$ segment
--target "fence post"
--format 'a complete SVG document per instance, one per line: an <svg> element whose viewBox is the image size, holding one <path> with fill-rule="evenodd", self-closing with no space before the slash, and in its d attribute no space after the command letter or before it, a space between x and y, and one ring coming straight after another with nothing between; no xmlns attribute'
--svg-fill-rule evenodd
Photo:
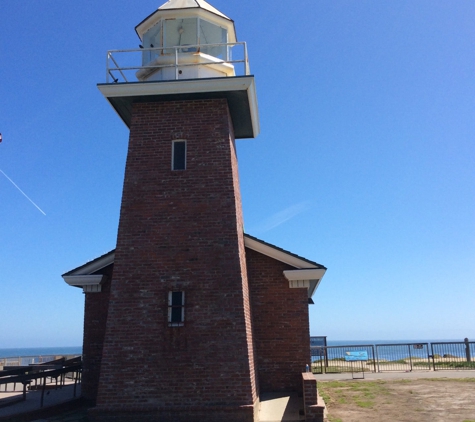
<svg viewBox="0 0 475 422"><path fill-rule="evenodd" d="M471 362L471 356L469 340L470 339L466 338L464 340L465 345L466 353L467 362Z"/></svg>
<svg viewBox="0 0 475 422"><path fill-rule="evenodd" d="M378 345L374 346L376 347L376 353L377 369L378 369L377 371L378 373L382 372L380 370L379 360Z"/></svg>
<svg viewBox="0 0 475 422"><path fill-rule="evenodd" d="M430 359L432 356L432 366L434 371L436 370L435 363L434 353L433 349L433 345L434 344L430 343L430 347L431 347L430 351L430 355L428 355L429 369L431 365ZM429 350L428 348L428 352L429 354Z"/></svg>
<svg viewBox="0 0 475 422"><path fill-rule="evenodd" d="M375 352L374 345L371 345L372 351L373 362L374 372L375 373L377 372L376 367L376 357ZM378 365L379 367L379 362Z"/></svg>

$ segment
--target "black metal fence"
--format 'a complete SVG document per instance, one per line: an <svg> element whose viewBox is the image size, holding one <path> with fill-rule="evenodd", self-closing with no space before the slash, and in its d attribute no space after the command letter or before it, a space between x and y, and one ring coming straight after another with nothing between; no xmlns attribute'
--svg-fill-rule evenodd
<svg viewBox="0 0 475 422"><path fill-rule="evenodd" d="M382 344L376 345L377 366L378 372L391 371L399 371L410 372L416 370L431 370L431 364L429 356L429 343L409 343L407 344Z"/></svg>
<svg viewBox="0 0 475 422"><path fill-rule="evenodd" d="M319 346L311 348L311 364L312 372L317 373L329 373L352 372L352 370L376 372L375 350L373 345L352 345L348 346ZM348 352L358 352L360 351L366 351L368 357L367 361L356 362L347 360Z"/></svg>
<svg viewBox="0 0 475 422"><path fill-rule="evenodd" d="M461 342L449 342L431 343L431 355L434 370L460 370L475 369L475 342L467 341Z"/></svg>
<svg viewBox="0 0 475 422"><path fill-rule="evenodd" d="M327 346L317 346L311 347L311 370L315 373L335 373L359 371L377 372L396 371L410 372L419 371L458 369L462 370L475 369L475 342L471 342L467 339L463 342L414 343L394 344ZM356 352L363 352L365 359L356 362L351 359L351 355Z"/></svg>

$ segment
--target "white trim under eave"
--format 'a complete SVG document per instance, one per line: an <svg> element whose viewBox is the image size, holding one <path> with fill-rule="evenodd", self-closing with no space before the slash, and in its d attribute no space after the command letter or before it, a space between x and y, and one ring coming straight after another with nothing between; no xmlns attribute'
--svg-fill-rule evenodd
<svg viewBox="0 0 475 422"><path fill-rule="evenodd" d="M253 74L244 76L215 78L201 78L185 80L177 80L153 82L135 82L115 84L114 83L98 84L98 88L111 105L115 109L109 98L122 97L127 97L188 94L197 94L220 92L246 91L249 103L250 114L254 138L258 136L260 128L256 89Z"/></svg>
<svg viewBox="0 0 475 422"><path fill-rule="evenodd" d="M322 278L326 271L325 269L311 268L313 269L305 268L307 269L285 270L284 269L283 273L286 278L289 282L289 288L308 288L308 297L311 298L314 294L318 287Z"/></svg>
<svg viewBox="0 0 475 422"><path fill-rule="evenodd" d="M101 292L101 286L105 279L105 274L99 274L97 275L75 275L63 276L64 281L71 286L78 287L82 287L84 293L97 292Z"/></svg>
<svg viewBox="0 0 475 422"><path fill-rule="evenodd" d="M94 260L80 267L80 268L70 272L66 277L73 276L91 275L91 274L96 272L114 263L115 255L115 250L108 253L100 258Z"/></svg>
<svg viewBox="0 0 475 422"><path fill-rule="evenodd" d="M254 84L254 80L253 76L239 76L241 77L195 79L189 80L177 80L153 82L136 82L116 84L99 84L98 88L106 98L118 97L137 96L163 95L174 94L184 94L199 93L248 90Z"/></svg>
<svg viewBox="0 0 475 422"><path fill-rule="evenodd" d="M244 241L245 247L246 247L267 256L297 268L313 268L317 269L317 267L307 261L294 256L282 251L278 250L267 245L245 236Z"/></svg>
<svg viewBox="0 0 475 422"><path fill-rule="evenodd" d="M321 279L325 273L325 269L311 268L305 268L307 269L285 270L283 271L284 275L289 281L302 280L312 280Z"/></svg>

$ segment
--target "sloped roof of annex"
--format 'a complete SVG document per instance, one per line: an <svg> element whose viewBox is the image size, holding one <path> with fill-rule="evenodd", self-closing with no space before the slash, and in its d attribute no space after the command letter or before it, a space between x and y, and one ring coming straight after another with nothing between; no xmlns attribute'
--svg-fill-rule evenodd
<svg viewBox="0 0 475 422"><path fill-rule="evenodd" d="M313 295L326 271L326 267L316 262L303 257L271 244L248 234L244 234L244 239L245 247L284 263L295 268L295 270L284 271L284 275L289 281L291 287L307 287L309 292L309 298ZM114 249L82 265L63 274L62 277L68 284L82 288L81 279L85 276L99 274L102 269L113 264L115 257L115 249Z"/></svg>

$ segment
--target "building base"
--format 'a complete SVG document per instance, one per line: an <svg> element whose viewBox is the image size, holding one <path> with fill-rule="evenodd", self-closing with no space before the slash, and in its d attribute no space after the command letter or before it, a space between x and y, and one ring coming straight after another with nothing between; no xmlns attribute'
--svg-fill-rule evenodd
<svg viewBox="0 0 475 422"><path fill-rule="evenodd" d="M175 408L145 408L147 407L120 409L109 409L98 406L88 411L88 420L91 422L195 422L257 422L258 416L259 402L257 401L254 405L242 406L202 406L198 407L194 406Z"/></svg>

